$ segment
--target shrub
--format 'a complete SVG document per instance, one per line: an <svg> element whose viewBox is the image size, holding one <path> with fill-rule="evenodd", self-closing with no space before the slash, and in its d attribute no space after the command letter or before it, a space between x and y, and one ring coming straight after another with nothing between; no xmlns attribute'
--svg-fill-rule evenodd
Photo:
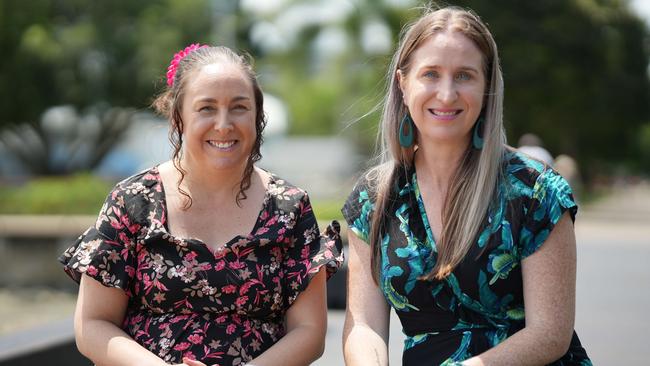
<svg viewBox="0 0 650 366"><path fill-rule="evenodd" d="M97 215L105 199L113 184L87 173L68 176L46 177L33 179L20 186L0 186L0 214L88 214Z"/></svg>

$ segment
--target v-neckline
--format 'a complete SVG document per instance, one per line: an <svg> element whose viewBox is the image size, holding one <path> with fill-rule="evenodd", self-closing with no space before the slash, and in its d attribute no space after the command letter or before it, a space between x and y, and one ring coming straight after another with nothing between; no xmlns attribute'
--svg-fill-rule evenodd
<svg viewBox="0 0 650 366"><path fill-rule="evenodd" d="M251 231L247 234L237 234L226 242L213 248L201 239L192 237L180 237L172 234L169 228L169 214L166 193L164 183L159 169L160 165L156 165L152 170L160 186L160 192L163 198L162 216L161 223L162 230L173 240L182 242L198 244L214 255L228 248L242 239L246 239L250 241L255 235L263 221L263 217L268 208L271 194L272 188L276 183L276 178L272 173L265 171L269 176L269 180L265 190L263 201L255 222Z"/></svg>
<svg viewBox="0 0 650 366"><path fill-rule="evenodd" d="M414 170L412 177L413 188L421 217L422 222L427 236L427 239L430 243L430 247L433 252L437 253L436 243L433 232L430 225L423 199L417 180L417 175Z"/></svg>

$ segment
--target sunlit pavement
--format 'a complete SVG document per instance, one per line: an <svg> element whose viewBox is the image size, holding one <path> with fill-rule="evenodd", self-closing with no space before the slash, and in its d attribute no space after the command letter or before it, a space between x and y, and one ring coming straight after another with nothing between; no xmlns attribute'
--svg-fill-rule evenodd
<svg viewBox="0 0 650 366"><path fill-rule="evenodd" d="M633 218L609 217L605 214L588 212L577 217L576 230L578 256L576 322L575 328L583 344L595 365L646 365L650 359L650 343L647 335L650 330L650 217L645 210ZM343 365L341 342L344 317L343 311L333 310L329 312L329 322L325 354L314 365L324 366ZM403 339L398 320L394 315L391 321L390 357L391 365L400 365L401 350Z"/></svg>

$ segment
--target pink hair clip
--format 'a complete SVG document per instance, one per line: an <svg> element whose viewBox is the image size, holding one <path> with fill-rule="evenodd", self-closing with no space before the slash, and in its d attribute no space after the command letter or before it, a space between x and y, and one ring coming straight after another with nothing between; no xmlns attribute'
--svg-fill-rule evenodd
<svg viewBox="0 0 650 366"><path fill-rule="evenodd" d="M201 48L208 47L207 45L201 45L198 43L192 44L186 47L182 50L176 53L173 57L167 69L166 77L167 79L167 84L170 88L173 85L176 72L179 64L182 59L192 52L196 50Z"/></svg>

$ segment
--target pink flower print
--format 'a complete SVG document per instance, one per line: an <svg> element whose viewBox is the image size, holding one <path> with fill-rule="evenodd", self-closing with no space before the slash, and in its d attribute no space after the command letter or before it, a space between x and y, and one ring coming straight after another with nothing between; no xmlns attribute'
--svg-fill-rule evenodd
<svg viewBox="0 0 650 366"><path fill-rule="evenodd" d="M242 295L246 293L247 293L250 288L254 283L251 281L249 281L245 283L240 287L239 294Z"/></svg>
<svg viewBox="0 0 650 366"><path fill-rule="evenodd" d="M226 333L229 335L233 334L234 333L236 329L236 325L234 324L229 324L226 329Z"/></svg>
<svg viewBox="0 0 650 366"><path fill-rule="evenodd" d="M158 180L158 176L151 173L146 173L143 177L144 180Z"/></svg>
<svg viewBox="0 0 650 366"><path fill-rule="evenodd" d="M218 262L217 262L214 267L215 271L221 271L225 266L225 262L226 261L222 260Z"/></svg>
<svg viewBox="0 0 650 366"><path fill-rule="evenodd" d="M136 233L140 230L141 226L138 224L128 225L128 229L132 235Z"/></svg>
<svg viewBox="0 0 650 366"><path fill-rule="evenodd" d="M121 243L127 246L131 244L131 239L127 236L125 232L121 231L118 235Z"/></svg>
<svg viewBox="0 0 650 366"><path fill-rule="evenodd" d="M237 298L236 302L235 302L237 306L241 306L245 304L248 300L248 296L240 296L242 297Z"/></svg>
<svg viewBox="0 0 650 366"><path fill-rule="evenodd" d="M190 343L186 342L181 342L173 347L174 350L179 351L183 351L189 348L190 347Z"/></svg>
<svg viewBox="0 0 650 366"><path fill-rule="evenodd" d="M200 344L203 340L204 337L198 334L193 334L188 337L188 341L192 343L193 344Z"/></svg>
<svg viewBox="0 0 650 366"><path fill-rule="evenodd" d="M223 323L227 320L227 316L226 315L222 315L222 316L217 317L215 321L219 324Z"/></svg>
<svg viewBox="0 0 650 366"><path fill-rule="evenodd" d="M125 228L126 226L131 233L135 233L139 228L139 226L140 225L136 224L131 225L128 215L126 213L118 217Z"/></svg>
<svg viewBox="0 0 650 366"><path fill-rule="evenodd" d="M91 265L92 266L88 266L87 270L87 274L91 276L93 276L97 275L98 271L97 268Z"/></svg>
<svg viewBox="0 0 650 366"><path fill-rule="evenodd" d="M196 252L192 251L188 253L184 256L184 259L189 262L193 261L196 257L197 256Z"/></svg>
<svg viewBox="0 0 650 366"><path fill-rule="evenodd" d="M117 230L121 230L123 227L119 220L114 217L111 217L109 218L111 227L112 227Z"/></svg>
<svg viewBox="0 0 650 366"><path fill-rule="evenodd" d="M295 261L295 260L291 258L286 261L287 268L288 267L294 267L296 262Z"/></svg>
<svg viewBox="0 0 650 366"><path fill-rule="evenodd" d="M238 261L231 262L229 263L229 267L232 269L241 269L245 267L245 264L237 260Z"/></svg>
<svg viewBox="0 0 650 366"><path fill-rule="evenodd" d="M271 253L273 257L277 258L281 257L281 251L280 247L275 247L271 249Z"/></svg>
<svg viewBox="0 0 650 366"><path fill-rule="evenodd" d="M278 216L273 216L265 223L264 227L268 227L274 225L278 220Z"/></svg>
<svg viewBox="0 0 650 366"><path fill-rule="evenodd" d="M262 235L269 231L270 230L266 227L262 227L258 229L254 235L258 236L261 235Z"/></svg>
<svg viewBox="0 0 650 366"><path fill-rule="evenodd" d="M190 317L187 315L176 315L170 319L170 323L174 324L179 322L187 320Z"/></svg>
<svg viewBox="0 0 650 366"><path fill-rule="evenodd" d="M160 292L156 292L154 295L154 301L160 304L161 302L165 300L165 294Z"/></svg>
<svg viewBox="0 0 650 366"><path fill-rule="evenodd" d="M125 271L130 278L133 278L135 274L135 268L127 265L126 267L125 265Z"/></svg>
<svg viewBox="0 0 650 366"><path fill-rule="evenodd" d="M228 286L223 286L221 289L223 293L228 294L235 293L236 291L236 286L232 285L226 285Z"/></svg>
<svg viewBox="0 0 650 366"><path fill-rule="evenodd" d="M201 263L199 266L200 269L204 271L210 270L212 267L213 266L209 263Z"/></svg>
<svg viewBox="0 0 650 366"><path fill-rule="evenodd" d="M109 253L108 260L114 263L116 263L120 258L119 254L115 251L112 251Z"/></svg>

